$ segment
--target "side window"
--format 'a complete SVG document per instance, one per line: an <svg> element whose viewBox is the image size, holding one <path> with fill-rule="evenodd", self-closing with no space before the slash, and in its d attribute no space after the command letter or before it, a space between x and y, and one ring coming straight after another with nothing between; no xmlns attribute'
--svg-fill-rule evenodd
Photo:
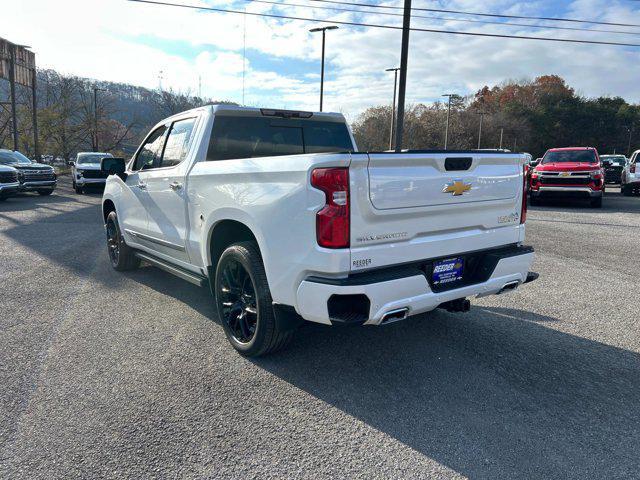
<svg viewBox="0 0 640 480"><path fill-rule="evenodd" d="M160 164L165 137L166 127L162 126L155 130L146 140L136 157L133 168L134 171L151 168L156 168L160 166Z"/></svg>
<svg viewBox="0 0 640 480"><path fill-rule="evenodd" d="M180 163L186 158L191 142L194 127L196 120L194 117L189 119L181 120L174 122L168 136L162 160L162 167L167 167L174 166Z"/></svg>

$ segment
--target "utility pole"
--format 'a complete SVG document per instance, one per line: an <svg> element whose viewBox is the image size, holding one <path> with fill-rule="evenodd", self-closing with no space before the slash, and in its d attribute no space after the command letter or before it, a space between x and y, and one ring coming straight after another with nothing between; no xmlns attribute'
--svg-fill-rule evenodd
<svg viewBox="0 0 640 480"><path fill-rule="evenodd" d="M448 146L448 136L450 124L450 120L451 102L452 97L457 97L457 95L455 94L445 94L441 95L444 97L448 97L448 104L446 121L445 138L444 145L444 149L447 150Z"/></svg>
<svg viewBox="0 0 640 480"><path fill-rule="evenodd" d="M514 147L513 149L514 153L517 152L517 137L515 137L514 140Z"/></svg>
<svg viewBox="0 0 640 480"><path fill-rule="evenodd" d="M479 130L478 141L478 145L477 149L479 150L481 147L481 139L482 131L483 119L484 115L488 112L480 111L482 112L476 112L479 116L480 114Z"/></svg>
<svg viewBox="0 0 640 480"><path fill-rule="evenodd" d="M394 129L396 108L396 97L397 81L398 71L401 69L397 67L395 68L389 68L384 70L388 72L393 71L394 73L394 87L393 94L392 111L390 131L389 146L389 150L392 150L393 148Z"/></svg>
<svg viewBox="0 0 640 480"><path fill-rule="evenodd" d="M325 38L327 30L334 30L340 28L334 25L332 26L322 27L310 29L309 32L315 32L322 31L322 47L321 70L321 74L320 97L320 112L324 111L323 110L323 100L324 78L325 51Z"/></svg>
<svg viewBox="0 0 640 480"><path fill-rule="evenodd" d="M95 137L94 146L94 151L99 151L98 118L97 95L97 91L105 91L95 86L93 88L94 114L94 133Z"/></svg>
<svg viewBox="0 0 640 480"><path fill-rule="evenodd" d="M32 119L33 125L34 147L34 154L36 162L40 162L39 151L38 139L37 116L37 72L35 68L32 71Z"/></svg>
<svg viewBox="0 0 640 480"><path fill-rule="evenodd" d="M503 141L503 134L504 128L501 128L500 131L500 136L499 149L502 149Z"/></svg>
<svg viewBox="0 0 640 480"><path fill-rule="evenodd" d="M16 45L10 45L10 62L9 66L10 84L11 107L13 142L13 150L18 150L18 131L17 126L16 103L16 91L15 87L16 79L15 67L16 59Z"/></svg>
<svg viewBox="0 0 640 480"><path fill-rule="evenodd" d="M632 125L628 127L624 127L628 130L629 134L628 144L627 153L627 157L628 157L631 151L631 141L632 137L633 125Z"/></svg>
<svg viewBox="0 0 640 480"><path fill-rule="evenodd" d="M411 12L411 0L404 0L403 24L402 33L401 51L400 78L398 101L398 106L397 119L395 133L395 151L400 152L402 148L405 100L408 59L409 37L410 32Z"/></svg>

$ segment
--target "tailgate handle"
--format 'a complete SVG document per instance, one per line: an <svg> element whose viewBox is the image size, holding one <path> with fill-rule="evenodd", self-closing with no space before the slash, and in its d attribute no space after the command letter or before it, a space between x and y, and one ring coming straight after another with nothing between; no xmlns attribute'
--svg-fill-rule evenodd
<svg viewBox="0 0 640 480"><path fill-rule="evenodd" d="M468 170L471 166L473 158L469 157L456 157L452 158L445 158L445 171L459 171Z"/></svg>

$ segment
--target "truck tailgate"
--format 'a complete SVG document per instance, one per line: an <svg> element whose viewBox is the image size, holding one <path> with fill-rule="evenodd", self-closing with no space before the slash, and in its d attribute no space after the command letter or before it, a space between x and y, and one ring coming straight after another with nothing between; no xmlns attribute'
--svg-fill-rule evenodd
<svg viewBox="0 0 640 480"><path fill-rule="evenodd" d="M350 169L352 206L351 227L352 270L372 268L480 250L518 242L524 234L520 221L523 190L523 155L497 152L479 152L460 153L440 152L379 153L353 156Z"/></svg>

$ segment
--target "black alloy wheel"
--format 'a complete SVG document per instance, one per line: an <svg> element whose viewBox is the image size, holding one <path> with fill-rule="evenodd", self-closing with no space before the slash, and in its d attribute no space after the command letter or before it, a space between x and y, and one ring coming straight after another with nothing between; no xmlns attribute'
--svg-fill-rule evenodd
<svg viewBox="0 0 640 480"><path fill-rule="evenodd" d="M108 252L111 263L115 266L119 264L120 250L120 236L119 231L117 227L113 218L108 218L106 228L107 242Z"/></svg>
<svg viewBox="0 0 640 480"><path fill-rule="evenodd" d="M256 333L258 317L258 308L255 285L249 273L239 261L229 257L222 266L221 280L217 286L217 296L220 300L224 321L234 339L241 344L248 344L252 340Z"/></svg>

